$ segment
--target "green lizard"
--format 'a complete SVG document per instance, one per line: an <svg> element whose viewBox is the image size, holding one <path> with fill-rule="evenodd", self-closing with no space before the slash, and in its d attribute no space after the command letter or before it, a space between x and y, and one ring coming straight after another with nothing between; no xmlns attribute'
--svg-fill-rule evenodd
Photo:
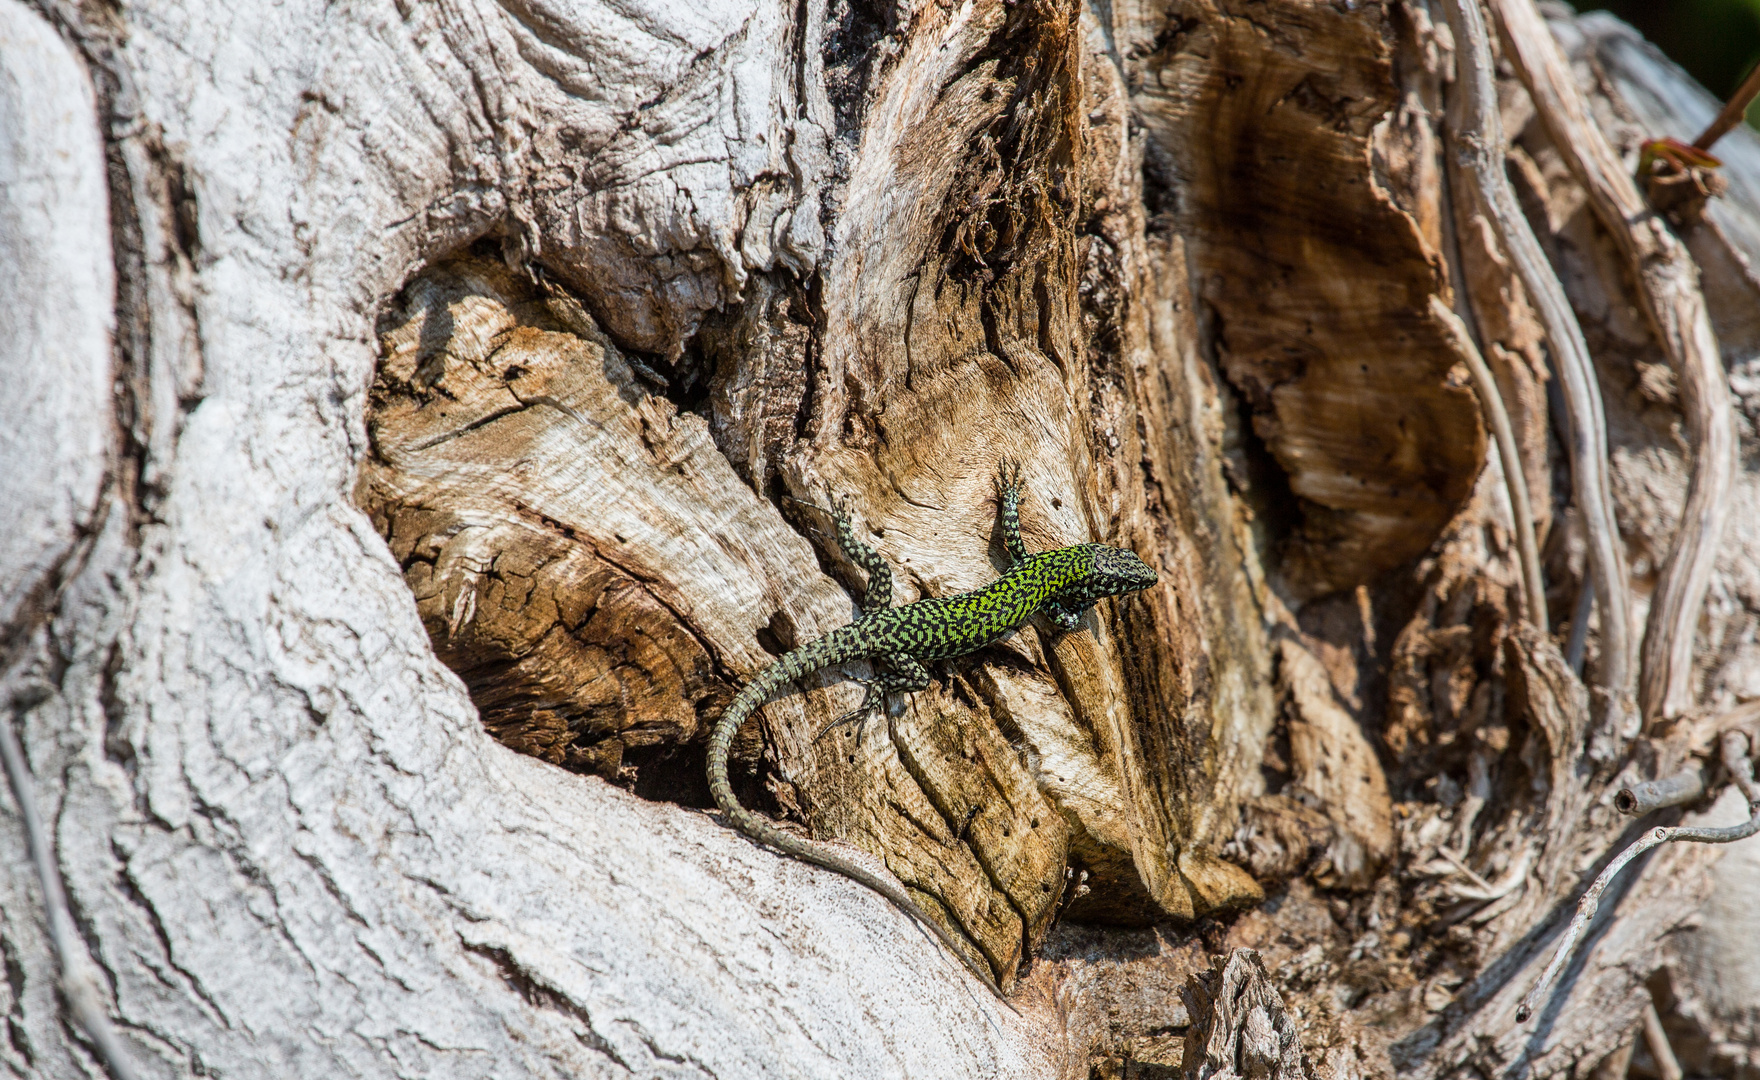
<svg viewBox="0 0 1760 1080"><path fill-rule="evenodd" d="M846 875L881 894L934 933L994 991L1000 992L987 967L976 961L894 881L883 878L830 849L786 831L737 803L726 771L729 748L736 731L773 692L803 675L858 659L869 659L885 669L868 681L862 705L831 726L861 720L884 707L886 694L925 690L932 678L924 662L968 654L1002 638L1041 612L1059 631L1078 630L1082 615L1100 599L1154 586L1157 574L1131 551L1090 542L1029 555L1020 537L1019 506L1024 490L1017 465L1004 461L997 480L999 519L1011 566L1002 576L978 591L891 607L891 569L875 550L855 536L846 503L833 512L839 547L868 577L858 620L792 651L753 678L735 698L715 726L710 743L707 778L717 804L741 831L786 853Z"/></svg>

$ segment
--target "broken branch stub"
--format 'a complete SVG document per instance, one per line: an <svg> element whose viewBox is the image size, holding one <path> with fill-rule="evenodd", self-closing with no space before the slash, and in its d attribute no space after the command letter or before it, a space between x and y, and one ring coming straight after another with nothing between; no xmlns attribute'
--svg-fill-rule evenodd
<svg viewBox="0 0 1760 1080"><path fill-rule="evenodd" d="M1183 992L1192 1021L1184 1060L1186 1080L1306 1080L1295 1022L1270 979L1256 950L1240 947L1225 958L1215 957L1210 973L1195 977Z"/></svg>

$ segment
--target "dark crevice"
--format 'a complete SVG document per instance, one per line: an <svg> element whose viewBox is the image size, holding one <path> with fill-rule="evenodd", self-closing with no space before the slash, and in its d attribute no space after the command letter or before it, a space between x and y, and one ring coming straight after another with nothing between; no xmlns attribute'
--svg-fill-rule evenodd
<svg viewBox="0 0 1760 1080"><path fill-rule="evenodd" d="M531 1007L558 1012L579 1022L580 1030L577 1036L583 1044L608 1058L624 1071L633 1075L635 1071L595 1029L591 1016L585 1008L562 993L540 983L517 962L505 948L460 939L460 945L465 951L483 958L495 967L507 986Z"/></svg>
<svg viewBox="0 0 1760 1080"><path fill-rule="evenodd" d="M828 26L822 54L824 84L833 112L837 135L853 153L860 130L870 88L873 84L883 52L879 47L882 40L899 32L895 5L884 0L830 0L826 16Z"/></svg>
<svg viewBox="0 0 1760 1080"><path fill-rule="evenodd" d="M1033 294L1037 315L1037 343L1039 351L1049 359L1061 374L1067 375L1068 368L1057 342L1052 321L1053 300L1046 279L1046 268L1041 266L1035 280ZM1115 325L1109 320L1102 324L1114 329L1111 336L1118 337Z"/></svg>
<svg viewBox="0 0 1760 1080"><path fill-rule="evenodd" d="M23 1060L27 1067L34 1067L35 1062L24 1020L24 994L26 982L26 974L12 941L4 936L0 936L0 963L9 991L11 1007L6 1018L7 1040L13 1052Z"/></svg>
<svg viewBox="0 0 1760 1080"><path fill-rule="evenodd" d="M179 966L174 959L172 943L162 917L154 904L143 893L129 871L127 860L117 853L121 871L115 878L116 890L141 911L160 947L165 966L180 977L184 989L202 1003L211 1018L225 1018L227 1014L200 985L193 974ZM144 963L145 967L164 981L164 976L153 963ZM167 988L177 988L174 984L166 981Z"/></svg>
<svg viewBox="0 0 1760 1080"><path fill-rule="evenodd" d="M826 321L823 292L824 284L822 275L815 274L805 285L800 294L800 319L809 329L806 354L803 360L805 383L803 394L795 418L794 437L798 440L809 438L810 423L818 403L820 392L819 384L824 375L820 336Z"/></svg>
<svg viewBox="0 0 1760 1080"><path fill-rule="evenodd" d="M700 341L702 332L700 327L698 333L686 341L679 356L673 361L658 353L645 353L620 347L620 354L633 371L659 395L671 402L680 413L693 413L706 416L710 389L708 373L713 371L713 364L702 354ZM715 312L707 317L714 318Z"/></svg>
<svg viewBox="0 0 1760 1080"><path fill-rule="evenodd" d="M998 315L993 305L987 302L980 305L980 314L985 340L985 347L995 357L1007 364L1009 355L998 324Z"/></svg>
<svg viewBox="0 0 1760 1080"><path fill-rule="evenodd" d="M1150 235L1163 235L1178 232L1178 224L1184 216L1180 196L1182 186L1175 157L1154 138L1141 137L1139 141L1143 149L1142 179L1143 205L1146 220L1146 232Z"/></svg>
<svg viewBox="0 0 1760 1080"><path fill-rule="evenodd" d="M625 747L622 760L635 771L635 779L628 789L637 796L654 802L666 802L697 809L712 810L716 807L707 779L707 747L699 740L690 743L633 747ZM775 802L764 793L759 778L746 777L746 784L739 783L740 776L734 774L736 793L745 807L769 807ZM707 731L712 726L699 715L700 730ZM722 708L718 705L713 714L718 717ZM730 773L736 773L730 761Z"/></svg>
<svg viewBox="0 0 1760 1080"><path fill-rule="evenodd" d="M124 735L123 726L127 718L127 710L120 697L119 682L123 664L123 653L120 643L112 641L107 648L104 662L100 670L98 703L105 722L104 747L106 755L131 777L135 775L137 767L135 747Z"/></svg>
<svg viewBox="0 0 1760 1080"><path fill-rule="evenodd" d="M664 392L681 411L690 411L708 420L711 438L738 475L761 497L771 490L781 461L807 428L816 353L816 330L823 317L814 304L815 277L803 282L780 270L750 275L741 302L707 314L684 345L678 363L658 370L673 382Z"/></svg>
<svg viewBox="0 0 1760 1080"><path fill-rule="evenodd" d="M193 264L200 252L201 246L198 226L199 214L196 197L188 181L187 173L180 161L159 144L150 145L151 157L165 181L165 200L170 211L168 218L171 225L171 238L176 250Z"/></svg>
<svg viewBox="0 0 1760 1080"><path fill-rule="evenodd" d="M1287 472L1255 429L1256 411L1246 395L1232 392L1231 385L1218 378L1218 385L1231 409L1225 410L1222 470L1231 491L1247 505L1264 529L1270 550L1281 552L1302 524L1302 502L1294 492Z"/></svg>
<svg viewBox="0 0 1760 1080"><path fill-rule="evenodd" d="M1075 166L1079 153L1068 115L1080 93L1077 73L1070 68L1069 36L1075 33L1073 9L1054 0L1018 4L968 64L967 71L995 64L991 93L1006 94L1009 99L990 123L975 133L960 175L947 194L938 249L946 255L945 277L973 281L986 286L1036 262L1071 229L1079 209L1081 183Z"/></svg>

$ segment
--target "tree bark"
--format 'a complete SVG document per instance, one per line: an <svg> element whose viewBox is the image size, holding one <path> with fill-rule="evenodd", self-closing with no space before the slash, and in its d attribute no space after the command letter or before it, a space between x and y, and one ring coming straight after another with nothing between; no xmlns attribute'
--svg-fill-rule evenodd
<svg viewBox="0 0 1760 1080"><path fill-rule="evenodd" d="M1619 1051L1650 1002L1659 944L1709 888L1709 852L1661 848L1620 887L1535 1026L1512 1021L1576 896L1628 832L1612 793L1710 755L1723 709L1760 693L1751 472L1737 472L1701 618L1662 725L1634 739L1566 655L1573 634L1601 670L1572 462L1548 413L1546 333L1495 234L1447 178L1454 39L1426 3L972 3L304 5L151 0L117 9L0 0L0 272L6 279L1 501L24 526L0 535L0 689L29 774L0 813L0 1063L23 1075L1094 1076L1567 1074ZM895 603L981 587L1002 564L991 485L1002 459L1023 463L1027 547L1119 543L1158 568L1157 588L1098 606L1072 634L1037 619L854 732L817 735L858 700L862 665L823 673L768 706L734 745L743 800L896 876L1009 992L1000 1002L906 916L852 882L753 845L707 812L706 733L744 679L851 618L863 577L835 548L826 508L843 497L896 574ZM1675 540L1693 460L1674 383L1632 276L1513 78L1497 87L1510 146L1495 149L1582 330L1605 411L1612 507L1640 602ZM1732 381L1738 454L1753 451L1760 150L1745 130L1729 137L1730 198L1681 234ZM1552 26L1613 149L1687 126L1662 63L1591 18ZM1504 466L1525 474L1556 632L1526 622ZM1507 401L1509 458L1492 459L1478 394ZM1431 304L1472 315L1490 378L1465 375L1470 344ZM54 936L57 888L74 931Z"/></svg>

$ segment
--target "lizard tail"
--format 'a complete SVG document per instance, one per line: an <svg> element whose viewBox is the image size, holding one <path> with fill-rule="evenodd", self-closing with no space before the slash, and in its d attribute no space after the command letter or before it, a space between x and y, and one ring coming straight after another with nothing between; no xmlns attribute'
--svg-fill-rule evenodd
<svg viewBox="0 0 1760 1080"><path fill-rule="evenodd" d="M838 631L789 654L754 678L737 695L717 723L711 737L708 768L710 788L717 805L738 829L756 840L792 856L847 876L884 896L923 927L929 930L1000 998L1002 993L987 964L977 955L969 944L961 943L891 879L884 878L827 847L782 829L766 818L741 806L734 794L727 772L728 754L733 737L743 723L777 689L808 672L855 657L851 656L822 657L837 647Z"/></svg>

